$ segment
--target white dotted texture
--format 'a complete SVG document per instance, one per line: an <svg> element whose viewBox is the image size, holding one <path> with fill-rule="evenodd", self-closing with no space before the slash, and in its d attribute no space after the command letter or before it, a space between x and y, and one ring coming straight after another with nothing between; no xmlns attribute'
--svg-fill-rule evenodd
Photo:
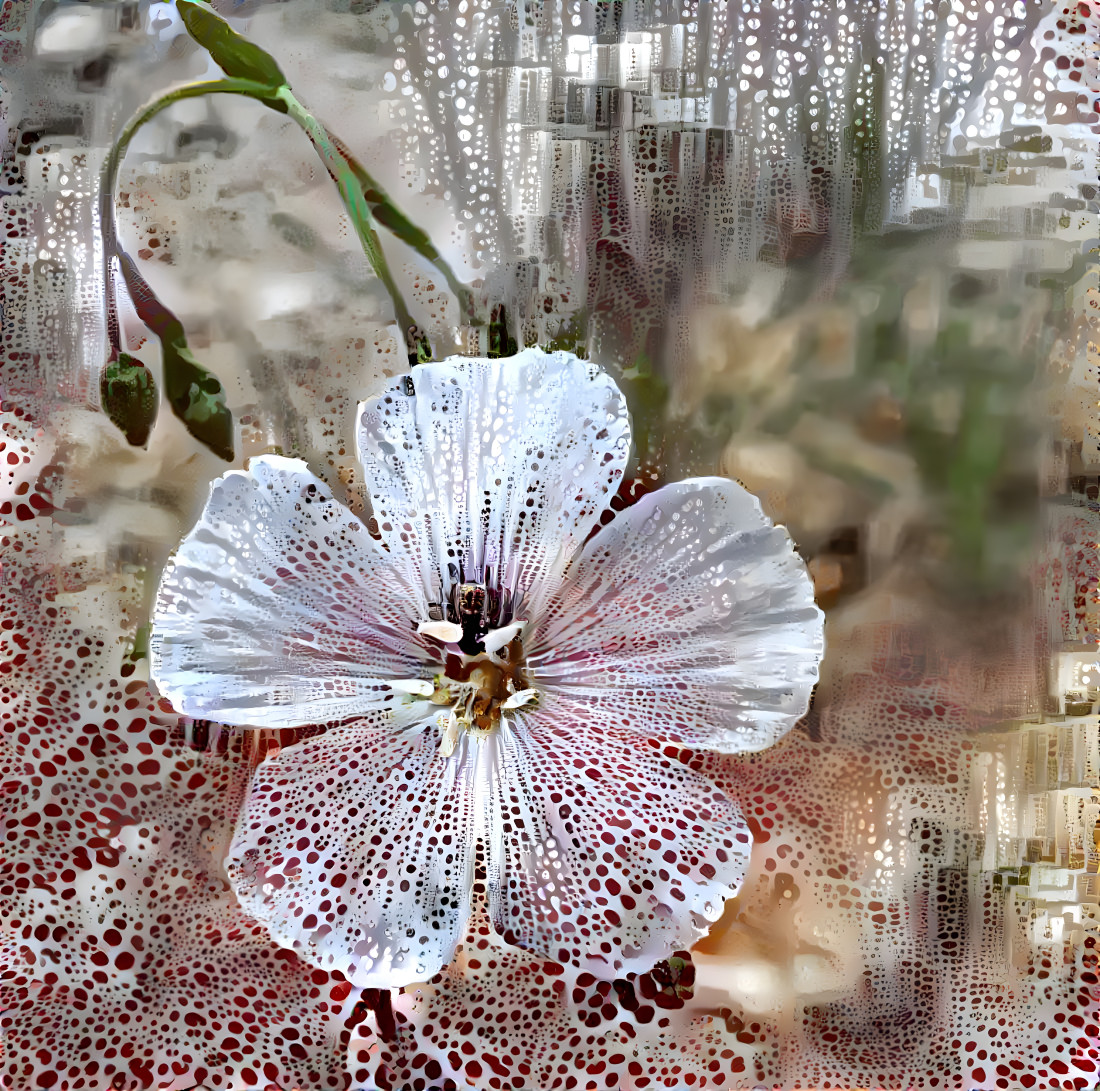
<svg viewBox="0 0 1100 1091"><path fill-rule="evenodd" d="M657 960L694 943L721 914L723 903L742 882L752 840L738 807L716 790L710 781L619 728L583 703L555 696L489 741L485 751L495 759L482 781L492 794L489 884L490 911L496 930L507 942L583 969L604 980L649 969Z"/></svg>
<svg viewBox="0 0 1100 1091"><path fill-rule="evenodd" d="M578 311L604 353L625 340L621 360L628 365L711 295L758 294L772 270L790 261L815 263L824 284L843 274L862 237L892 225L982 219L985 202L1010 216L1012 193L1038 153L1004 150L1037 125L1088 165L1097 105L1084 93L1096 64L1088 59L1095 5L949 0L937 6L890 0L873 3L791 0L738 4L629 2L607 6L582 0L516 5L470 0L463 5L397 4L376 6L370 26L394 48L382 89L398 122L400 180L454 208L454 250L484 274L528 343L572 333ZM967 210L948 171L966 161ZM1040 201L1063 184L1039 166Z"/></svg>
<svg viewBox="0 0 1100 1091"><path fill-rule="evenodd" d="M407 678L422 667L426 653L419 652L408 606L412 596L395 567L364 527L299 460L267 455L253 460L247 472L232 472L217 480L198 523L183 541L164 573L155 610L151 643L153 679L178 711L224 723L275 728L325 722L394 706L403 701L381 679Z"/></svg>
<svg viewBox="0 0 1100 1091"><path fill-rule="evenodd" d="M564 582L538 622L527 659L536 685L582 701L623 728L647 736L655 735L688 745L733 753L764 748L786 733L806 710L824 647L824 616L814 603L812 584L784 529L771 525L753 496L730 480L711 478L677 482L644 497L598 533L571 565Z"/></svg>
<svg viewBox="0 0 1100 1091"><path fill-rule="evenodd" d="M450 960L468 919L473 868L476 750L463 735L450 759L439 756L437 731L412 731L399 738L368 724L344 727L282 751L257 768L227 862L230 879L245 910L265 922L274 939L325 970L337 970L357 986L394 987L429 978Z"/></svg>
<svg viewBox="0 0 1100 1091"><path fill-rule="evenodd" d="M582 967L603 980L643 969L702 936L743 878L752 839L737 807L716 791L710 781L624 732L593 722L584 706L561 698L483 738L461 735L453 755L441 756L434 718L399 737L368 724L346 726L282 751L257 768L227 863L230 879L246 911L266 923L274 938L324 970L341 972L358 987L395 987L426 979L449 963L469 918L475 843L485 852L493 926L509 943Z"/></svg>
<svg viewBox="0 0 1100 1091"><path fill-rule="evenodd" d="M414 369L410 378L398 379L380 399L362 405L359 424L360 456L382 539L395 556L404 552L428 602L439 602L457 581L474 580L516 591L553 588L570 558L605 512L622 478L630 448L630 423L624 398L614 382L596 367L569 354L529 349L500 362L456 357Z"/></svg>

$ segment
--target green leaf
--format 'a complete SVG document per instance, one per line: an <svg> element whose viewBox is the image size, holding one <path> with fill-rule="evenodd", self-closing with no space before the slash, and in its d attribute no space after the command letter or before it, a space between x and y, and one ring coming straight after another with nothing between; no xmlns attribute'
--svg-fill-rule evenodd
<svg viewBox="0 0 1100 1091"><path fill-rule="evenodd" d="M277 62L265 51L243 37L234 30L205 3L194 0L177 0L177 9L190 36L207 50L222 70L230 77L251 80L272 88L277 88L286 85L287 81Z"/></svg>
<svg viewBox="0 0 1100 1091"><path fill-rule="evenodd" d="M309 135L323 155L327 153L350 169L356 186L371 215L377 222L439 270L458 299L460 307L464 312L471 313L472 301L467 287L458 278L431 241L427 233L416 225L395 205L390 197L351 152L343 141L324 126L317 124ZM354 220L356 214L350 206L349 211Z"/></svg>
<svg viewBox="0 0 1100 1091"><path fill-rule="evenodd" d="M197 361L185 343L164 343L164 370L165 392L174 412L182 421L193 436L221 458L231 462L234 458L234 429L232 415L226 406L224 390L216 376Z"/></svg>
<svg viewBox="0 0 1100 1091"><path fill-rule="evenodd" d="M418 365L427 363L432 361L433 357L432 349L429 341L427 337L423 335L417 335L414 340L415 346L415 364ZM410 357L410 365L414 362Z"/></svg>
<svg viewBox="0 0 1100 1091"><path fill-rule="evenodd" d="M147 444L150 432L157 416L158 400L156 384L153 375L139 359L122 352L116 360L110 361L103 370L100 381L101 400L104 411L112 422L122 431L130 445L143 447Z"/></svg>

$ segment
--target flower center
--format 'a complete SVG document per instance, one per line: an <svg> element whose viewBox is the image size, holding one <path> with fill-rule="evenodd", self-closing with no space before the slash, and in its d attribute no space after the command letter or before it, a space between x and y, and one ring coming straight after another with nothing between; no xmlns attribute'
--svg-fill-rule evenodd
<svg viewBox="0 0 1100 1091"><path fill-rule="evenodd" d="M451 706L449 714L437 717L442 733L441 754L450 756L462 731L483 735L498 727L504 712L527 705L537 698L536 690L527 687L522 636L527 622L514 619L512 596L478 583L461 583L453 589L445 612L439 605L434 606L429 620L418 624L418 633L444 644L443 670L434 677L429 699L437 705ZM427 694L428 683L415 683L426 688L415 692Z"/></svg>
<svg viewBox="0 0 1100 1091"><path fill-rule="evenodd" d="M441 733L441 755L450 756L462 731L482 736L499 727L503 712L526 705L537 699L536 691L527 687L523 669L523 652L521 639L517 636L495 653L483 652L470 656L460 652L447 654L443 671L435 677L435 690L429 699L437 704L451 706L449 714L438 717Z"/></svg>
<svg viewBox="0 0 1100 1091"><path fill-rule="evenodd" d="M454 654L448 655L442 677L450 694L455 697L454 710L464 727L486 732L499 724L501 710L516 694L525 690L521 642L517 636L501 652L509 655L482 653L472 657Z"/></svg>

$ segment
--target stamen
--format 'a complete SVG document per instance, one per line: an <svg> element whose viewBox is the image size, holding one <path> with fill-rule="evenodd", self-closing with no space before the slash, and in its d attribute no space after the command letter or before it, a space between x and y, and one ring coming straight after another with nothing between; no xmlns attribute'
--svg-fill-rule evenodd
<svg viewBox="0 0 1100 1091"><path fill-rule="evenodd" d="M420 634L430 636L444 643L457 643L462 639L464 630L461 625L447 621L423 621L418 626L416 631Z"/></svg>
<svg viewBox="0 0 1100 1091"><path fill-rule="evenodd" d="M481 641L484 652L494 654L511 642L516 637L520 635L527 624L525 620L519 620L508 625L491 630L485 634Z"/></svg>
<svg viewBox="0 0 1100 1091"><path fill-rule="evenodd" d="M513 694L504 701L500 707L501 711L505 711L522 707L536 700L538 696L538 691L533 688L527 688Z"/></svg>
<svg viewBox="0 0 1100 1091"><path fill-rule="evenodd" d="M512 616L518 600L510 590L493 587L489 568L478 574L486 582L473 582L462 568L451 574L460 578L442 598L447 601L447 621L434 618L420 622L416 631L447 644L443 671L434 677L430 698L435 704L453 704L449 717L439 716L441 756L452 756L462 731L481 737L499 727L503 711L521 708L538 699L536 690L526 688L524 655L522 639L528 620Z"/></svg>
<svg viewBox="0 0 1100 1091"><path fill-rule="evenodd" d="M456 713L452 707L446 726L441 734L440 753L442 757L450 757L454 751L460 734L461 726Z"/></svg>

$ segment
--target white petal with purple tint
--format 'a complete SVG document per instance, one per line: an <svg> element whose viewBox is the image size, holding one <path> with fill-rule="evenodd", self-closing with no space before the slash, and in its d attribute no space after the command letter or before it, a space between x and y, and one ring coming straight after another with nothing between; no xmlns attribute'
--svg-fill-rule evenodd
<svg viewBox="0 0 1100 1091"><path fill-rule="evenodd" d="M594 365L566 353L546 354L533 347L500 362L456 357L416 368L377 399L361 405L358 437L365 478L383 540L394 555L405 553L429 603L445 598L454 582L489 580L503 588L545 591L555 586L565 565L606 510L621 480L630 448L629 418L623 396L613 381Z"/></svg>
<svg viewBox="0 0 1100 1091"><path fill-rule="evenodd" d="M812 582L784 530L769 523L753 495L727 479L709 478L680 481L646 496L598 532L572 564L529 645L528 660L535 684L585 701L624 728L698 747L734 753L771 746L805 713L823 650L823 615L814 603Z"/></svg>
<svg viewBox="0 0 1100 1091"><path fill-rule="evenodd" d="M151 645L154 680L180 712L233 724L284 727L354 720L280 751L256 768L226 864L238 901L281 944L360 987L393 988L429 978L451 959L470 916L476 859L484 863L489 917L504 941L610 980L648 968L703 936L743 880L752 842L740 809L701 774L662 752L662 742L728 752L759 749L782 735L806 709L823 645L823 624L807 574L784 531L770 524L751 495L725 479L686 480L645 497L599 530L629 459L629 421L621 392L601 370L570 355L529 350L503 361L455 358L419 367L360 410L359 444L380 542L298 461L267 455L215 482L201 518L168 565L158 594Z"/></svg>
<svg viewBox="0 0 1100 1091"><path fill-rule="evenodd" d="M229 473L215 481L200 519L167 564L152 620L152 679L179 712L224 723L278 728L317 723L400 706L406 694L392 690L386 679L416 677L425 657L414 644L410 619L416 600L390 558L361 524L299 460L267 455L253 460L248 470Z"/></svg>
<svg viewBox="0 0 1100 1091"><path fill-rule="evenodd" d="M490 910L494 925L505 941L609 979L645 970L674 951L690 947L721 914L724 902L741 885L751 850L751 835L736 804L725 798L709 780L610 723L579 701L550 696L534 712L522 712L500 732L482 743L487 769L478 780L492 792L491 825L484 836L488 844Z"/></svg>

